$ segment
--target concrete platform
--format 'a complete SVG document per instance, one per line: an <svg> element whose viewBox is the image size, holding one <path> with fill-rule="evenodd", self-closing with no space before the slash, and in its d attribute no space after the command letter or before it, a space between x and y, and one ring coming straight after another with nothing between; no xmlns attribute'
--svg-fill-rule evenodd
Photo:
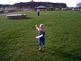
<svg viewBox="0 0 81 61"><path fill-rule="evenodd" d="M23 19L27 17L26 14L9 14L5 16L8 18L11 19Z"/></svg>

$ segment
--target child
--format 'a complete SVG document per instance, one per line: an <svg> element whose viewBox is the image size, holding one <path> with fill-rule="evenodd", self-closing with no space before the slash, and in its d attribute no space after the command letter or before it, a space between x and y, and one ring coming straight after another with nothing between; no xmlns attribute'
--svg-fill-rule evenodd
<svg viewBox="0 0 81 61"><path fill-rule="evenodd" d="M42 50L44 48L45 42L45 28L44 24L40 24L39 27L36 25L35 26L39 33L38 36L35 37L38 39L39 45L39 50Z"/></svg>
<svg viewBox="0 0 81 61"><path fill-rule="evenodd" d="M39 17L40 14L40 9L37 9L36 12Z"/></svg>

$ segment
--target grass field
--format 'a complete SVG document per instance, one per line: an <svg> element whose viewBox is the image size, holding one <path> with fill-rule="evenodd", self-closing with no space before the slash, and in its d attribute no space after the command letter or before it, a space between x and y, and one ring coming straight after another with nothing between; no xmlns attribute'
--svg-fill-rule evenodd
<svg viewBox="0 0 81 61"><path fill-rule="evenodd" d="M30 19L26 19L14 20L8 19L2 16L0 16L0 61L81 61L81 12L79 11L44 11L46 12L41 12L41 15L39 17L35 15L35 12L26 12L26 14L30 17L31 17ZM46 27L46 47L44 52L39 52L38 49L38 44L36 39L35 38L36 34L37 36L37 32L34 26L36 24L41 24L39 23L44 23Z"/></svg>

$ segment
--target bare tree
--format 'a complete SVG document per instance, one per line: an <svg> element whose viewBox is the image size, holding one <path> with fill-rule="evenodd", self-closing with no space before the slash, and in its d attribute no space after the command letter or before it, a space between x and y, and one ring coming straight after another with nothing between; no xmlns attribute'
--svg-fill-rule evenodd
<svg viewBox="0 0 81 61"><path fill-rule="evenodd" d="M81 7L81 2L77 4L77 7Z"/></svg>

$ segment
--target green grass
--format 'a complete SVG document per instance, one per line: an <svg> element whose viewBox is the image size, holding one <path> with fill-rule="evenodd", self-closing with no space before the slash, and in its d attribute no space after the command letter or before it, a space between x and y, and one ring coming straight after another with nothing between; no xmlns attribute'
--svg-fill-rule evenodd
<svg viewBox="0 0 81 61"><path fill-rule="evenodd" d="M41 12L41 15L39 17L35 15L35 12L24 12L28 15L27 16L31 17L31 19L23 19L17 20L19 19L15 20L8 19L5 17L1 16L0 19L0 61L81 61L81 12L79 11L44 11L46 12ZM46 27L46 47L44 52L39 52L38 49L38 44L36 39L35 38L36 34L37 36L37 32L34 26L36 24L41 24L39 23L44 23Z"/></svg>

